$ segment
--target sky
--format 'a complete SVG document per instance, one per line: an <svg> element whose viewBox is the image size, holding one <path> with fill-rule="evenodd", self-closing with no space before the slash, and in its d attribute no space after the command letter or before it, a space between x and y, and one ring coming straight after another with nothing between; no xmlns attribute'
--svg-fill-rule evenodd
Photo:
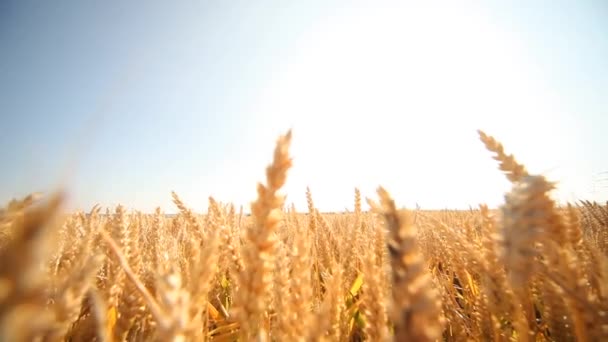
<svg viewBox="0 0 608 342"><path fill-rule="evenodd" d="M293 165L282 193L300 210L306 210L305 190L310 187L316 206L325 211L352 210L356 186L364 197L376 198L375 189L383 185L401 206L433 209L474 207L481 203L500 207L510 185L479 140L477 128L495 137L532 173L541 174L558 184L553 198L562 203L582 199L608 201L608 99L608 5L603 1L424 2L288 1L0 1L0 200L2 204L33 192L67 191L70 208L88 211L96 203L108 208L121 203L130 209L150 212L159 205L167 214L177 211L170 198L173 190L195 211L205 211L209 197L247 207L256 197L256 182L263 181L277 137L291 128Z"/></svg>

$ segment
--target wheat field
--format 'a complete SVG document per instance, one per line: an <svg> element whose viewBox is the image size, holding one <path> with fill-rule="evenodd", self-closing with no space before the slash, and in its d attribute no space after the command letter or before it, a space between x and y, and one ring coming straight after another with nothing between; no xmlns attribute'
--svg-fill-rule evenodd
<svg viewBox="0 0 608 342"><path fill-rule="evenodd" d="M308 213L286 206L281 190L292 166L290 153L291 131L279 138L264 181L257 185L257 198L251 205L251 215L243 215L243 209L209 198L209 211L201 216L171 193L179 214L171 217L157 209L155 213L128 212L123 206L67 214L61 211L65 196L61 192L41 198L33 195L8 204L0 213L0 341L438 341L608 341L608 205L582 201L561 207L550 197L555 185L540 175L531 174L492 137L479 130L479 137L513 186L500 208L490 209L484 204L467 211L431 211L404 209L394 202L388 189L380 188L367 199L355 188L353 213L322 213L315 207L313 191L307 190ZM362 201L368 201L371 211L362 211Z"/></svg>

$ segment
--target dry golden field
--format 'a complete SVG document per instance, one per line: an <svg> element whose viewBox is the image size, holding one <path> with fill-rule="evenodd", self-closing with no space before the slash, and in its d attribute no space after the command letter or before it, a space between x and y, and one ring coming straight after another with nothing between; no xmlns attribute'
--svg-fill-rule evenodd
<svg viewBox="0 0 608 342"><path fill-rule="evenodd" d="M243 216L243 209L209 198L209 213L197 215L174 193L173 198L180 214L170 218L159 210L152 214L126 211L122 205L110 211L95 207L88 213L62 214L62 193L38 199L33 196L9 204L0 214L0 341L386 341L608 341L608 206L584 201L560 208L550 197L554 185L542 176L530 174L495 139L479 131L480 138L513 185L500 209L490 210L484 205L469 211L429 211L400 209L387 190L380 188L373 198L363 199L356 188L353 197L355 212L340 214L322 214L315 208L314 193L307 191L308 213L299 213L285 206L281 191L291 168L290 146L291 132L279 138L264 182L258 185L258 198L251 206L252 216ZM365 199L372 207L370 212L360 210Z"/></svg>

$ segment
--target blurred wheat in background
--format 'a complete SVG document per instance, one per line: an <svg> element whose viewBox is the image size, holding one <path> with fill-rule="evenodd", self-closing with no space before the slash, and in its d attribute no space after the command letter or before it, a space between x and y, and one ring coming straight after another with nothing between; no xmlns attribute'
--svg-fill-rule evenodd
<svg viewBox="0 0 608 342"><path fill-rule="evenodd" d="M110 211L96 206L88 212L62 213L63 193L43 198L33 195L7 205L0 214L0 341L384 341L608 341L608 205L583 201L560 207L550 197L555 184L540 175L530 174L496 139L479 131L481 142L492 152L512 186L501 207L494 211L483 204L468 211L431 211L402 209L391 197L390 190L379 187L376 195L366 198L372 210L363 212L361 191L354 190L355 211L351 213L322 213L315 207L313 191L307 188L308 213L300 213L287 206L281 189L289 177L291 132L279 137L271 164L266 170L265 182L257 185L258 198L251 205L252 216L245 215L243 209L209 198L209 211L202 216L196 213L173 192L173 200L180 214L169 218L158 208L155 213L130 212L120 205Z"/></svg>

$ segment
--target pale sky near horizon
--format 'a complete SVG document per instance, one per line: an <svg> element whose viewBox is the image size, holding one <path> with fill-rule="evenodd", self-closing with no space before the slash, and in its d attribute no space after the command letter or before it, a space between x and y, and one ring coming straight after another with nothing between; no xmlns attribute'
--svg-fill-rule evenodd
<svg viewBox="0 0 608 342"><path fill-rule="evenodd" d="M66 184L71 208L89 210L96 202L105 207L121 203L131 209L150 211L160 205L168 214L176 210L171 201L172 189L194 210L205 210L208 196L247 207L256 195L256 183L263 180L277 136L293 128L292 154L295 162L284 191L298 209L306 209L305 190L308 185L320 210L352 210L354 186L373 199L377 185L385 186L401 206L431 208L465 208L482 203L499 206L510 186L477 137L477 128L495 137L533 173L540 173L559 183L554 195L560 202L582 199L608 201L608 134L608 5L602 1L436 2L308 2L104 1L1 1L0 6L0 202L38 191L51 191L61 184Z"/></svg>

